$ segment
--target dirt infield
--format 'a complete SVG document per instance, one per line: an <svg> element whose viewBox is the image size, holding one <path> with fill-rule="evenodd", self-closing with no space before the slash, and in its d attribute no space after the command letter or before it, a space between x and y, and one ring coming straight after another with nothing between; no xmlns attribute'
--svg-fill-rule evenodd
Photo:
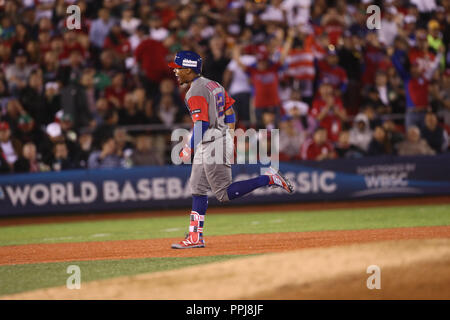
<svg viewBox="0 0 450 320"><path fill-rule="evenodd" d="M396 228L388 229L354 230L289 233L255 234L248 234L224 236L212 236L207 238L207 247L202 249L184 250L178 250L170 249L171 243L180 241L180 238L91 242L18 245L0 247L0 265L6 265L53 262L140 258L157 257L188 257L199 256L256 254L288 251L307 248L324 247L378 241L393 240L441 238L450 238L450 226L436 226L434 227Z"/></svg>
<svg viewBox="0 0 450 320"><path fill-rule="evenodd" d="M68 290L65 286L39 290L2 297L2 299L191 299L195 300L216 299L343 299L450 299L450 274L448 270L450 263L450 239L390 241L324 248L314 248L245 258L163 272L144 274L90 282L82 285L80 290ZM369 276L367 268L373 265L379 266L381 289L368 289L367 284Z"/></svg>

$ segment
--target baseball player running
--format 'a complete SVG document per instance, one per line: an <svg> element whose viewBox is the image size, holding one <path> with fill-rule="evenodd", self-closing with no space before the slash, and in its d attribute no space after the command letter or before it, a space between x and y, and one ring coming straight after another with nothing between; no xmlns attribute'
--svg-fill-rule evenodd
<svg viewBox="0 0 450 320"><path fill-rule="evenodd" d="M189 234L180 242L172 245L172 249L202 248L206 246L203 236L203 230L208 203L207 192L211 189L220 202L225 202L241 197L258 188L266 186L272 186L281 187L289 193L293 193L293 188L288 180L277 170L270 168L266 174L252 179L232 183L231 162L234 155L234 144L232 136L235 126L236 119L232 106L234 101L220 84L201 76L202 59L197 53L190 51L181 51L176 54L173 62L169 63L169 67L173 68L176 77L181 85L189 85L189 89L185 97L185 101L194 123L193 133L189 144L186 144L180 153L182 160L193 159L190 181L192 192L192 210L190 216ZM223 151L217 162L217 155L211 159L218 149Z"/></svg>

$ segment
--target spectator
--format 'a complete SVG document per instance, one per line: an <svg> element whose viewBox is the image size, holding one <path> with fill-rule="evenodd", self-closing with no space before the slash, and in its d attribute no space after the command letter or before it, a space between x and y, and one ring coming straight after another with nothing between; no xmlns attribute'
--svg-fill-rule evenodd
<svg viewBox="0 0 450 320"><path fill-rule="evenodd" d="M18 159L21 155L22 145L20 141L13 137L12 137L10 128L8 122L0 122L0 151L12 171L14 164Z"/></svg>
<svg viewBox="0 0 450 320"><path fill-rule="evenodd" d="M304 132L305 136L308 137L312 136L316 128L316 122L314 118L309 114L309 106L305 102L301 101L301 96L300 91L294 90L291 94L290 100L284 102L283 105L284 112L288 115L293 118L293 123L294 127L297 132Z"/></svg>
<svg viewBox="0 0 450 320"><path fill-rule="evenodd" d="M117 154L122 157L127 154L130 155L133 151L135 147L132 141L132 138L130 137L125 129L120 127L116 127L118 128L115 128L113 134L116 144L116 146Z"/></svg>
<svg viewBox="0 0 450 320"><path fill-rule="evenodd" d="M78 139L78 143L80 147L80 149L78 157L78 164L80 168L86 168L88 167L88 163L89 155L90 155L92 151L93 141L93 135L88 132L85 132L81 133Z"/></svg>
<svg viewBox="0 0 450 320"><path fill-rule="evenodd" d="M423 138L433 150L437 153L441 153L446 151L448 147L448 136L446 132L442 127L438 126L438 121L437 116L433 113L427 113L425 117L424 126L421 131L421 134Z"/></svg>
<svg viewBox="0 0 450 320"><path fill-rule="evenodd" d="M280 126L279 146L280 158L281 161L288 161L300 158L300 150L302 145L306 139L306 132L304 131L298 132L300 131L295 130L294 121L292 117L288 116L284 116L281 121Z"/></svg>
<svg viewBox="0 0 450 320"><path fill-rule="evenodd" d="M288 67L286 71L286 75L293 78L295 84L306 102L311 103L314 93L313 85L316 74L314 63L315 54L313 46L313 39L311 35L307 35L304 31L300 31L295 37L293 41L293 45L286 60Z"/></svg>
<svg viewBox="0 0 450 320"><path fill-rule="evenodd" d="M438 52L443 49L440 48L445 48L444 42L442 40L442 35L440 31L440 26L438 21L433 19L428 22L428 33L427 38L428 46ZM445 58L446 57L442 56L440 61L440 65L441 69L445 69Z"/></svg>
<svg viewBox="0 0 450 320"><path fill-rule="evenodd" d="M92 120L92 116L89 110L88 97L86 87L88 84L83 81L87 80L82 78L84 70L80 69L75 69L70 72L72 81L65 86L60 90L60 94L61 106L65 114L70 114L73 120L75 127L85 127L89 125Z"/></svg>
<svg viewBox="0 0 450 320"><path fill-rule="evenodd" d="M375 106L377 113L382 114L389 114L394 110L393 106L394 100L392 102L394 94L392 89L388 83L388 77L386 72L380 70L376 72L375 79L375 87L377 94L378 99L377 104L379 104ZM397 106L396 110L400 109Z"/></svg>
<svg viewBox="0 0 450 320"><path fill-rule="evenodd" d="M260 127L269 131L270 131L276 128L277 126L276 116L275 113L271 112L264 112L262 115L262 121Z"/></svg>
<svg viewBox="0 0 450 320"><path fill-rule="evenodd" d="M331 84L337 93L343 93L347 90L348 82L347 73L346 75L345 69L338 65L339 59L337 55L337 52L333 46L328 51L325 59L318 62L319 72L319 81L324 81L326 78Z"/></svg>
<svg viewBox="0 0 450 320"><path fill-rule="evenodd" d="M370 129L374 130L376 126L378 126L382 125L382 121L380 116L376 111L374 106L370 104L364 106L361 113L368 117L370 128Z"/></svg>
<svg viewBox="0 0 450 320"><path fill-rule="evenodd" d="M337 142L335 146L335 150L337 157L342 158L360 158L364 156L364 152L355 146L350 143L350 133L348 130L344 130L339 133L339 137Z"/></svg>
<svg viewBox="0 0 450 320"><path fill-rule="evenodd" d="M374 131L373 133L373 137L368 147L367 155L372 156L376 156L385 155L390 153L389 146L389 142L387 138L385 130L381 126L377 126Z"/></svg>
<svg viewBox="0 0 450 320"><path fill-rule="evenodd" d="M125 95L127 94L127 90L124 85L124 74L120 73L116 73L112 79L112 81L111 86L107 87L105 91L105 96L109 103L109 104L118 109L120 109L123 107L124 99Z"/></svg>
<svg viewBox="0 0 450 320"><path fill-rule="evenodd" d="M72 50L68 55L68 63L60 67L58 71L58 80L62 82L63 86L67 86L71 84L75 85L79 83L83 70L83 55L81 51L77 50Z"/></svg>
<svg viewBox="0 0 450 320"><path fill-rule="evenodd" d="M350 144L353 145L365 153L368 151L369 145L372 139L372 131L370 128L368 117L364 114L361 113L356 116L354 120L352 129L350 131Z"/></svg>
<svg viewBox="0 0 450 320"><path fill-rule="evenodd" d="M324 31L328 36L331 45L336 46L341 35L344 31L346 24L345 18L341 15L336 7L329 7L326 12L323 16L320 22L321 26L322 26Z"/></svg>
<svg viewBox="0 0 450 320"><path fill-rule="evenodd" d="M36 145L32 142L28 142L23 145L22 155L14 164L14 173L28 173L46 171L50 169L38 161L37 156Z"/></svg>
<svg viewBox="0 0 450 320"><path fill-rule="evenodd" d="M25 88L27 84L27 80L30 75L32 71L32 66L28 64L28 60L27 55L24 49L19 49L16 54L14 58L14 64L7 67L5 71L5 75L8 82L10 91L14 95L18 95L19 91Z"/></svg>
<svg viewBox="0 0 450 320"><path fill-rule="evenodd" d="M166 94L162 96L157 107L157 114L160 121L168 127L172 127L174 123L179 123L181 119L181 115L179 107L175 104L171 95Z"/></svg>
<svg viewBox="0 0 450 320"><path fill-rule="evenodd" d="M339 97L335 96L333 86L325 79L320 85L318 95L314 100L310 112L311 116L315 118L319 125L327 130L327 135L332 142L337 142L342 126L342 122L346 120L346 112Z"/></svg>
<svg viewBox="0 0 450 320"><path fill-rule="evenodd" d="M401 131L397 127L394 122L394 121L390 120L386 120L381 124L385 132L388 148L389 149L391 153L395 153L397 151L393 147L404 140L404 136Z"/></svg>
<svg viewBox="0 0 450 320"><path fill-rule="evenodd" d="M55 143L64 141L64 136L63 136L60 124L56 122L53 122L46 126L45 132L46 134L37 146L38 150L38 153L42 155L42 160L46 165L51 166L52 160L53 148Z"/></svg>
<svg viewBox="0 0 450 320"><path fill-rule="evenodd" d="M113 136L114 132L119 120L118 113L117 109L109 108L104 114L102 121L102 124L96 127L93 133L94 140L94 144L96 148L100 147L101 142L109 136Z"/></svg>
<svg viewBox="0 0 450 320"><path fill-rule="evenodd" d="M27 43L30 39L30 35L26 26L22 23L19 23L15 25L14 36L10 38L10 43L12 43L11 48L12 48L12 52L15 53L20 49L25 49ZM3 30L1 35L4 35L5 30ZM5 17L6 19L10 21L9 17Z"/></svg>
<svg viewBox="0 0 450 320"><path fill-rule="evenodd" d="M50 82L56 82L58 79L60 67L58 58L57 54L53 51L49 51L44 54L44 56L42 66L43 75L43 79L45 83Z"/></svg>
<svg viewBox="0 0 450 320"><path fill-rule="evenodd" d="M290 31L286 43L282 50L279 62L273 64L270 60L269 54L265 46L260 46L258 49L256 66L245 66L240 60L240 50L238 46L236 46L233 52L233 59L238 63L239 67L249 73L252 85L254 86L254 105L257 124L261 125L264 112L270 112L275 113L278 121L281 112L280 107L281 102L278 89L278 74L291 47L294 33L291 29Z"/></svg>
<svg viewBox="0 0 450 320"><path fill-rule="evenodd" d="M166 56L168 55L168 51L163 44L146 36L141 41L134 53L135 59L143 75L139 78L143 82L149 96L152 96L156 94L158 89L159 83L166 77L173 77L167 65Z"/></svg>
<svg viewBox="0 0 450 320"><path fill-rule="evenodd" d="M20 142L25 143L32 142L36 145L43 139L44 135L42 131L39 126L37 126L35 121L30 115L25 113L20 116L17 122L17 127L14 133L14 137L18 139Z"/></svg>
<svg viewBox="0 0 450 320"><path fill-rule="evenodd" d="M380 29L377 29L379 42L388 47L392 46L393 43L398 33L398 28L401 28L400 21L397 10L395 6L390 6L386 8L384 17L381 20Z"/></svg>
<svg viewBox="0 0 450 320"><path fill-rule="evenodd" d="M103 45L103 49L110 50L114 53L115 58L123 62L127 57L131 55L131 45L128 39L126 32L122 30L119 23L117 21L111 28L109 32L107 37L106 37Z"/></svg>
<svg viewBox="0 0 450 320"><path fill-rule="evenodd" d="M96 127L103 125L104 120L110 108L108 101L106 98L99 98L96 102L95 110L92 114L95 128Z"/></svg>
<svg viewBox="0 0 450 320"><path fill-rule="evenodd" d="M286 16L285 20L290 27L306 24L309 20L312 1L310 0L284 0L281 5L282 8Z"/></svg>
<svg viewBox="0 0 450 320"><path fill-rule="evenodd" d="M110 17L110 10L106 8L101 8L98 12L98 18L92 22L89 33L89 37L90 41L93 45L93 47L99 49L103 48L104 43L107 36L110 30L115 23L114 19Z"/></svg>
<svg viewBox="0 0 450 320"><path fill-rule="evenodd" d="M101 144L101 150L92 152L88 160L88 169L109 168L116 168L121 167L122 159L121 157L117 155L117 147L115 139L112 137L108 137L103 140Z"/></svg>
<svg viewBox="0 0 450 320"><path fill-rule="evenodd" d="M80 60L84 60L87 56L87 55L84 48L79 41L78 34L79 33L74 30L66 30L63 35L63 50L59 58L61 60L63 66L71 62L68 60L73 58L70 58L71 53L75 51L79 53L80 57Z"/></svg>
<svg viewBox="0 0 450 320"><path fill-rule="evenodd" d="M336 158L336 153L333 146L331 141L327 138L327 132L326 128L319 127L315 132L312 138L310 138L303 143L301 150L301 158L304 160L319 160L332 159Z"/></svg>
<svg viewBox="0 0 450 320"><path fill-rule="evenodd" d="M427 38L427 31L422 28L418 28L415 32L415 46L410 49L408 53L408 57L410 65L416 65L418 69L418 74L429 74L431 78L431 74L438 68L440 62L440 58L436 59L435 54L428 49L430 49ZM439 51L441 51L445 48L441 47ZM433 61L437 60L436 66Z"/></svg>
<svg viewBox="0 0 450 320"><path fill-rule="evenodd" d="M170 78L165 78L160 82L159 89L159 93L154 99L155 104L157 105L162 96L169 95L171 96L175 104L179 107L183 109L187 110L185 107L184 101L181 99L180 94L175 86L175 85L174 81ZM140 103L142 106L142 100L144 99L145 101L146 95L142 96L143 94L141 90L139 93L141 98L137 99L141 101Z"/></svg>
<svg viewBox="0 0 450 320"><path fill-rule="evenodd" d="M26 112L21 104L17 99L13 98L9 98L6 102L6 113L1 116L2 121L8 123L9 127L14 133L17 129L17 127L18 121L21 115L26 114Z"/></svg>
<svg viewBox="0 0 450 320"><path fill-rule="evenodd" d="M88 68L83 70L80 81L81 89L81 94L84 95L87 105L87 109L90 115L94 114L96 110L96 100L98 97L98 93L95 87L95 69L91 68Z"/></svg>
<svg viewBox="0 0 450 320"><path fill-rule="evenodd" d="M438 67L441 54L438 54L434 60L431 66L424 70L419 66L420 57L419 59L420 54L413 55L414 59L411 65L410 71L407 71L402 63L402 57L407 53L397 50L392 55L392 61L398 73L403 80L406 94L406 103L405 126L408 127L413 125L422 126L426 111L429 105L428 96L428 88L429 82L435 71Z"/></svg>
<svg viewBox="0 0 450 320"><path fill-rule="evenodd" d="M157 15L152 15L149 20L150 35L150 39L151 38L157 41L163 42L169 36L169 32L168 29L163 26L162 19Z"/></svg>
<svg viewBox="0 0 450 320"><path fill-rule="evenodd" d="M127 93L124 98L123 108L119 109L119 125L135 125L147 123L145 121L145 115L143 111L137 109L137 105L135 99L134 93Z"/></svg>
<svg viewBox="0 0 450 320"><path fill-rule="evenodd" d="M58 171L72 169L78 168L76 164L73 160L69 158L69 154L67 146L65 142L58 142L54 144L53 149L53 158L51 166L52 171Z"/></svg>
<svg viewBox="0 0 450 320"><path fill-rule="evenodd" d="M135 17L132 7L125 7L123 11L122 12L122 18L120 22L120 27L130 35L132 35L140 24L141 20Z"/></svg>
<svg viewBox="0 0 450 320"><path fill-rule="evenodd" d="M95 77L95 86L96 90L103 91L107 87L111 85L111 81L113 76L118 72L122 70L121 66L118 64L111 50L103 50L100 56L100 68L98 68Z"/></svg>
<svg viewBox="0 0 450 320"><path fill-rule="evenodd" d="M146 166L163 165L163 160L161 156L155 151L152 145L152 138L147 135L139 135L136 139L136 148L131 158L134 166Z"/></svg>
<svg viewBox="0 0 450 320"><path fill-rule="evenodd" d="M365 63L364 72L362 76L362 81L363 85L368 86L366 85L373 86L375 81L375 75L376 71L381 69L383 61L385 60L385 54L383 49L381 45L375 32L369 32L365 37L366 43L364 53L364 61Z"/></svg>
<svg viewBox="0 0 450 320"><path fill-rule="evenodd" d="M63 135L65 140L75 144L76 146L77 137L77 133L76 129L74 125L73 119L71 115L60 110L56 115L56 120L59 124L61 128L62 134ZM76 149L72 151L76 152Z"/></svg>
<svg viewBox="0 0 450 320"><path fill-rule="evenodd" d="M46 110L46 102L42 77L42 73L35 69L30 75L27 86L20 92L20 99L22 104L24 108L36 121L39 127L45 120L46 115L43 113L49 110Z"/></svg>
<svg viewBox="0 0 450 320"><path fill-rule="evenodd" d="M282 7L282 4L283 0L274 0L267 6L264 12L262 12L259 18L264 22L268 23L281 25L285 23L286 17L285 12Z"/></svg>
<svg viewBox="0 0 450 320"><path fill-rule="evenodd" d="M203 75L207 78L221 83L224 76L224 73L230 60L226 55L225 48L225 43L224 39L216 36L209 39L209 49L206 55L205 61L203 64L202 71Z"/></svg>
<svg viewBox="0 0 450 320"><path fill-rule="evenodd" d="M136 49L142 41L148 37L149 31L148 26L144 25L145 24L140 24L136 29L130 36L128 39L130 43L132 52L134 53Z"/></svg>
<svg viewBox="0 0 450 320"><path fill-rule="evenodd" d="M51 49L51 34L49 30L43 30L39 32L38 37L38 46L41 53L41 59L44 58L45 60L45 55L50 52L52 52Z"/></svg>
<svg viewBox="0 0 450 320"><path fill-rule="evenodd" d="M417 126L410 126L407 131L407 136L406 140L396 145L397 150L397 154L401 156L427 155L434 155L435 151L431 148L425 140L421 138L420 131Z"/></svg>
<svg viewBox="0 0 450 320"><path fill-rule="evenodd" d="M438 112L438 116L443 119L444 125L447 129L447 133L448 131L450 134L450 69L447 69L444 73L442 77L441 86L440 90L441 90L439 95L443 101L442 104L441 108Z"/></svg>
<svg viewBox="0 0 450 320"><path fill-rule="evenodd" d="M6 159L2 151L0 151L0 174L4 174L11 173L11 168L6 160Z"/></svg>
<svg viewBox="0 0 450 320"><path fill-rule="evenodd" d="M235 100L233 107L234 110L237 115L237 121L250 121L250 101L252 89L249 82L249 77L233 58L229 63L224 71L223 82L229 93ZM246 54L240 57L241 63L247 66L249 66L255 63L255 56Z"/></svg>

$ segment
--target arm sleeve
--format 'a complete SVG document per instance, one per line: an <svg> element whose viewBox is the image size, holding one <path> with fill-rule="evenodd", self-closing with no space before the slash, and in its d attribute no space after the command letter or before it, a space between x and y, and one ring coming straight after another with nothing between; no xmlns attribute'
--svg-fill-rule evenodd
<svg viewBox="0 0 450 320"><path fill-rule="evenodd" d="M224 109L225 111L232 107L232 106L235 102L235 100L229 96L227 92L225 90L225 107Z"/></svg>
<svg viewBox="0 0 450 320"><path fill-rule="evenodd" d="M195 148L201 141L205 132L208 130L209 126L209 122L200 120L200 121L195 121L193 131L190 142L190 147L193 151Z"/></svg>
<svg viewBox="0 0 450 320"><path fill-rule="evenodd" d="M201 96L191 96L187 102L192 119L194 123L198 121L200 121L209 122L208 107L208 103L205 97Z"/></svg>

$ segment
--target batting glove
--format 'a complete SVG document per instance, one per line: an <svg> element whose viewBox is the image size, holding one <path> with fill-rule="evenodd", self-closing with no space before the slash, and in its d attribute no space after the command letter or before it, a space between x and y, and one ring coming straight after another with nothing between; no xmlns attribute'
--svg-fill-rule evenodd
<svg viewBox="0 0 450 320"><path fill-rule="evenodd" d="M180 154L179 155L183 163L184 161L185 163L191 160L192 154L193 153L191 148L186 144L180 152Z"/></svg>

